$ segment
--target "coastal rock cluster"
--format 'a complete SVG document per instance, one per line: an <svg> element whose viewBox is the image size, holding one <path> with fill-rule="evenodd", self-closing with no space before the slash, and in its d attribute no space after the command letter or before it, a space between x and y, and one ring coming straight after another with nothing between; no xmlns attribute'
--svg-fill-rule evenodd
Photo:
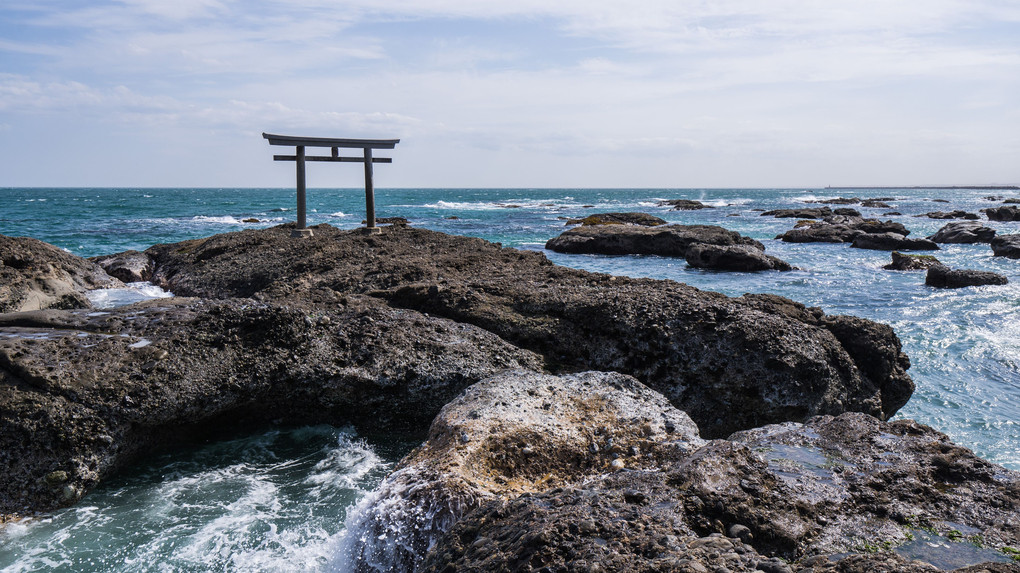
<svg viewBox="0 0 1020 573"><path fill-rule="evenodd" d="M372 233L317 225L313 236L296 240L286 225L197 239L89 261L31 240L0 237L1 272L15 287L0 293L0 413L0 513L6 518L66 506L145 453L216 434L221 428L279 423L350 423L360 428L429 433L351 517L341 559L356 570L479 571L930 571L935 558L910 543L915 536L969 537L964 565L994 560L989 571L1010 571L1008 549L1020 545L1020 475L982 460L931 428L908 421L886 422L912 394L908 359L891 327L856 317L830 315L779 296L758 294L732 298L670 281L616 277L555 266L541 254L396 224ZM719 228L606 221L570 229L571 236L642 237L682 246L682 256L724 268L735 255L763 253L760 243ZM95 312L83 292L144 277L178 296ZM897 228L833 212L833 224L896 233ZM26 294L72 292L76 297Z"/></svg>

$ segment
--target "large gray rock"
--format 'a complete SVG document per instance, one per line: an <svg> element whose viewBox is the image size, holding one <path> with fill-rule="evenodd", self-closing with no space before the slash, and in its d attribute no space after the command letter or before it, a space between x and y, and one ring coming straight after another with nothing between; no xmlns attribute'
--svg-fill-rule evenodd
<svg viewBox="0 0 1020 573"><path fill-rule="evenodd" d="M882 268L889 270L926 270L933 266L942 264L938 259L930 255L915 255L905 254L894 251L891 254L892 262Z"/></svg>
<svg viewBox="0 0 1020 573"><path fill-rule="evenodd" d="M860 413L816 418L802 424L771 425L707 443L698 438L685 415L626 376L591 372L565 378L509 373L480 382L448 405L433 423L427 443L407 457L373 497L362 503L347 522L348 531L340 559L355 571L373 571L371 564L403 571L514 571L518 570L655 571L787 571L840 566L840 571L866 571L882 562L892 563L896 571L936 571L891 553L892 548L921 559L940 557L934 553L911 553L910 535L952 536L954 530L965 530L985 547L966 555L962 565L1009 559L997 550L1020 542L1020 475L982 460L934 430L911 421L884 423ZM881 555L854 555L877 550Z"/></svg>
<svg viewBox="0 0 1020 573"><path fill-rule="evenodd" d="M764 248L759 242L718 226L702 225L678 225L674 224L651 227L632 225L614 225L584 226L571 229L548 241L545 248L561 253L622 255L637 254L655 255L685 258L688 247L696 242L719 245L732 245L745 244Z"/></svg>
<svg viewBox="0 0 1020 573"><path fill-rule="evenodd" d="M595 225L626 224L649 226L654 226L665 225L667 221L649 214L637 212L612 212L608 213L594 214L578 219L569 219L566 224L571 225L579 224L588 226Z"/></svg>
<svg viewBox="0 0 1020 573"><path fill-rule="evenodd" d="M916 217L927 217L933 219L945 220L950 219L955 219L976 220L980 218L976 213L972 213L960 210L956 210L948 212L938 211L925 213L920 215L916 215Z"/></svg>
<svg viewBox="0 0 1020 573"><path fill-rule="evenodd" d="M990 245L994 256L1002 256L1014 259L1020 259L1020 234L1011 234L1009 235L998 235L991 240Z"/></svg>
<svg viewBox="0 0 1020 573"><path fill-rule="evenodd" d="M659 206L671 206L673 210L698 210L708 208L714 208L713 206L705 204L697 200L681 199L674 199L670 200L659 201Z"/></svg>
<svg viewBox="0 0 1020 573"><path fill-rule="evenodd" d="M100 266L36 239L0 235L0 313L50 309L92 308L85 294L87 290L123 285L119 281L107 275Z"/></svg>
<svg viewBox="0 0 1020 573"><path fill-rule="evenodd" d="M538 352L557 370L595 369L628 373L668 396L679 408L691 413L705 436L717 436L763 424L855 410L887 418L906 402L914 386L905 371L910 365L891 327L845 317L827 316L819 310L797 311L793 301L760 297L729 298L670 281L614 277L555 266L539 253L505 249L484 241L418 229L390 227L375 236L320 225L309 240L291 240L288 226L229 234L148 249L158 265L153 281L176 294L210 297L242 296L297 305L329 305L339 295L363 293L395 305L479 326L520 347Z"/></svg>
<svg viewBox="0 0 1020 573"><path fill-rule="evenodd" d="M1008 278L1000 274L988 271L961 269L951 269L943 265L935 265L928 268L925 284L937 288L962 288L972 286L997 285L1004 285L1008 283Z"/></svg>
<svg viewBox="0 0 1020 573"><path fill-rule="evenodd" d="M875 250L939 250L938 246L935 242L925 239L909 239L898 233L887 232L885 233L862 233L856 236L853 241L851 247L856 248Z"/></svg>
<svg viewBox="0 0 1020 573"><path fill-rule="evenodd" d="M762 212L760 216L772 216L776 218L818 219L833 215L833 211L827 207L819 208L803 208L781 209L770 210Z"/></svg>
<svg viewBox="0 0 1020 573"><path fill-rule="evenodd" d="M271 422L353 424L363 428L420 429L451 399L469 384L508 368L541 369L541 358L476 327L386 306L373 298L351 296L315 311L243 300L200 301L192 299L161 300L99 313L84 311L49 311L0 315L0 441L0 516L46 510L75 502L100 481L156 446L166 446L213 432L222 425L267 424Z"/></svg>
<svg viewBox="0 0 1020 573"><path fill-rule="evenodd" d="M148 281L152 277L153 263L147 254L137 251L132 250L117 254L90 258L90 260L98 264L107 274L120 280L125 283Z"/></svg>
<svg viewBox="0 0 1020 573"><path fill-rule="evenodd" d="M928 239L937 243L967 244L978 243L989 243L995 235L995 230L978 222L963 221L950 223L944 226L933 235L929 236Z"/></svg>
<svg viewBox="0 0 1020 573"><path fill-rule="evenodd" d="M776 237L784 241L798 243L813 242L852 243L859 235L868 234L895 233L905 237L911 233L901 223L837 215L826 216L822 221L803 221L797 224L795 228Z"/></svg>
<svg viewBox="0 0 1020 573"><path fill-rule="evenodd" d="M728 245L724 246L699 243L695 243L688 248L685 259L691 267L730 271L752 272L770 270L786 271L793 270L793 266L777 257L765 254L763 250L750 245Z"/></svg>
<svg viewBox="0 0 1020 573"><path fill-rule="evenodd" d="M1008 205L999 207L985 209L983 210L990 221L1020 221L1020 208L1012 205Z"/></svg>

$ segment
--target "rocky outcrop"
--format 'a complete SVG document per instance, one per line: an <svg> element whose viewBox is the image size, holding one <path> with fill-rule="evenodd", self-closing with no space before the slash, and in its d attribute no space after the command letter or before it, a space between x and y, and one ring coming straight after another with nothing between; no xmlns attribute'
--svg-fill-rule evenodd
<svg viewBox="0 0 1020 573"><path fill-rule="evenodd" d="M930 212L914 216L917 217L927 217L933 219L945 220L950 219L958 219L975 220L979 219L979 215L961 210L955 210L948 212L938 211L934 212Z"/></svg>
<svg viewBox="0 0 1020 573"><path fill-rule="evenodd" d="M333 304L337 296L367 294L394 305L481 327L518 346L542 354L553 371L592 369L628 373L670 398L676 406L692 414L703 435L712 437L772 422L804 419L812 415L857 410L886 418L907 401L914 385L905 371L910 366L891 327L817 312L790 311L799 305L789 300L748 297L733 299L670 281L614 277L555 266L539 253L505 249L485 241L410 228L387 227L375 236L319 225L313 238L291 240L288 226L220 235L206 239L153 247L147 251L158 264L153 281L177 294L210 298L245 297L302 307ZM593 229L615 229L623 226L612 225Z"/></svg>
<svg viewBox="0 0 1020 573"><path fill-rule="evenodd" d="M1020 221L1020 208L1012 205L1006 205L1000 207L983 209L988 219L992 221Z"/></svg>
<svg viewBox="0 0 1020 573"><path fill-rule="evenodd" d="M889 270L926 270L933 266L942 264L938 259L930 255L914 255L904 254L894 251L891 253L892 262L882 268Z"/></svg>
<svg viewBox="0 0 1020 573"><path fill-rule="evenodd" d="M424 428L443 405L468 385L507 368L541 369L542 359L478 328L408 310L390 308L373 298L350 296L313 311L243 300L165 299L101 312L53 311L0 315L0 443L0 514L49 509L72 503L102 479L143 453L211 432L221 425L239 426L271 422L354 424L366 428Z"/></svg>
<svg viewBox="0 0 1020 573"><path fill-rule="evenodd" d="M833 215L833 211L827 207L819 208L805 208L783 209L769 210L761 213L761 216L772 216L778 218L817 219L821 219Z"/></svg>
<svg viewBox="0 0 1020 573"><path fill-rule="evenodd" d="M803 221L797 224L795 228L775 238L785 241L797 243L812 242L852 243L857 237L863 234L895 233L905 237L911 233L902 224L890 221L833 215L826 217L820 221Z"/></svg>
<svg viewBox="0 0 1020 573"><path fill-rule="evenodd" d="M1020 259L1020 234L1011 234L1009 235L998 235L991 240L990 245L994 256L1002 256L1013 259Z"/></svg>
<svg viewBox="0 0 1020 573"><path fill-rule="evenodd" d="M698 210L708 208L714 208L713 206L705 204L697 200L681 199L675 199L671 200L660 201L658 206L671 206L673 210Z"/></svg>
<svg viewBox="0 0 1020 573"><path fill-rule="evenodd" d="M925 284L937 288L960 288L972 286L995 285L1004 285L1008 283L1008 278L1000 274L987 271L960 269L951 269L944 265L935 265L927 269Z"/></svg>
<svg viewBox="0 0 1020 573"><path fill-rule="evenodd" d="M996 231L993 229L977 222L954 222L946 225L940 229L933 235L927 238L937 243L967 244L978 243L989 243L995 235Z"/></svg>
<svg viewBox="0 0 1020 573"><path fill-rule="evenodd" d="M649 214L637 212L612 212L608 213L594 214L583 218L577 219L568 219L566 225L575 225L579 224L588 226L599 225L622 224L627 224L647 226L654 226L665 225L667 221Z"/></svg>
<svg viewBox="0 0 1020 573"><path fill-rule="evenodd" d="M695 243L688 248L685 258L691 267L728 271L752 272L770 270L786 271L793 270L793 266L777 257L765 254L763 250L750 245L728 245L724 246L699 243Z"/></svg>
<svg viewBox="0 0 1020 573"><path fill-rule="evenodd" d="M0 235L0 313L37 310L51 308L65 309L78 308L92 308L84 293L92 289L117 286L121 286L120 282L106 274L100 266L36 239Z"/></svg>
<svg viewBox="0 0 1020 573"><path fill-rule="evenodd" d="M568 378L507 373L479 383L443 409L433 424L427 442L403 461L374 498L363 503L347 522L348 534L342 558L354 571L372 571L368 563L386 563L405 571L515 571L519 570L654 571L803 571L869 571L888 562L895 571L938 570L894 554L893 549L918 559L938 557L910 544L913 535L947 538L965 529L984 549L967 554L963 565L1009 559L997 550L1020 542L1020 475L982 460L936 431L908 420L886 424L863 414L817 417L803 424L771 425L707 443L697 437L685 415L626 376L586 373Z"/></svg>
<svg viewBox="0 0 1020 573"><path fill-rule="evenodd" d="M718 245L751 245L764 249L761 243L718 226L702 225L678 225L674 224L652 227L629 225L584 226L571 229L548 241L544 247L557 252L576 254L602 254L615 255L636 254L655 255L673 257L685 257L689 246L695 243L704 243Z"/></svg>
<svg viewBox="0 0 1020 573"><path fill-rule="evenodd" d="M153 263L147 254L138 251L130 250L122 253L105 256L95 257L89 260L96 263L109 275L125 283L148 281L152 277Z"/></svg>
<svg viewBox="0 0 1020 573"><path fill-rule="evenodd" d="M909 239L898 233L887 232L885 233L863 233L859 234L854 238L851 246L855 248L877 250L939 250L938 246L935 242L925 239Z"/></svg>

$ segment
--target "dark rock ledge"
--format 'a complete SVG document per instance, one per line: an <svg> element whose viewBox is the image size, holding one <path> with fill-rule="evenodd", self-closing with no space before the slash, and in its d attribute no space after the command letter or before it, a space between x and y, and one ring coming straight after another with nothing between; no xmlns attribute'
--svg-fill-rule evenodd
<svg viewBox="0 0 1020 573"><path fill-rule="evenodd" d="M860 411L886 420L908 401L914 387L906 371L909 364L891 327L850 316L831 316L780 297L759 294L732 298L669 281L614 277L555 266L539 253L506 249L485 241L400 226L385 227L377 236L320 225L311 239L291 239L289 226L239 232L149 248L154 282L184 298L154 301L99 313L54 310L1 316L0 357L0 515L48 509L72 503L102 479L148 450L214 431L221 423L328 422L421 430L447 400L469 384L507 368L564 372L595 369L632 374L690 414L704 436L715 437L771 423L805 420L815 415Z"/></svg>

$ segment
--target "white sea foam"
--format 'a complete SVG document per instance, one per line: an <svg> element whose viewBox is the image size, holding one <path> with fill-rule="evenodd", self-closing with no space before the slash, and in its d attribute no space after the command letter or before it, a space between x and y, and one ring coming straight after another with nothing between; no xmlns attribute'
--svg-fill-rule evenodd
<svg viewBox="0 0 1020 573"><path fill-rule="evenodd" d="M243 222L232 216L205 216L199 215L191 218L191 221L203 223L221 224L242 225Z"/></svg>
<svg viewBox="0 0 1020 573"><path fill-rule="evenodd" d="M102 309L107 308L112 308L146 300L173 297L172 293L148 282L127 283L124 287L91 290L85 293L94 307Z"/></svg>

